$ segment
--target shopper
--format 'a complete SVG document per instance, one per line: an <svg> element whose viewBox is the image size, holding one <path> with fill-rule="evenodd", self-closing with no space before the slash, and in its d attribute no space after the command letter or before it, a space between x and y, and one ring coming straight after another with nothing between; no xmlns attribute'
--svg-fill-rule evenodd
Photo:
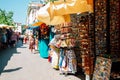
<svg viewBox="0 0 120 80"><path fill-rule="evenodd" d="M35 40L33 35L31 35L30 38L29 44L29 48L31 52L31 53L35 53Z"/></svg>
<svg viewBox="0 0 120 80"><path fill-rule="evenodd" d="M17 35L14 31L11 37L11 46L14 47L15 47L18 39L18 36Z"/></svg>
<svg viewBox="0 0 120 80"><path fill-rule="evenodd" d="M38 38L36 36L35 41L35 50L38 50Z"/></svg>
<svg viewBox="0 0 120 80"><path fill-rule="evenodd" d="M22 44L23 44L24 37L25 36L20 33L20 35L19 39L21 40Z"/></svg>
<svg viewBox="0 0 120 80"><path fill-rule="evenodd" d="M25 36L24 34L23 43L26 44L28 39L26 34Z"/></svg>

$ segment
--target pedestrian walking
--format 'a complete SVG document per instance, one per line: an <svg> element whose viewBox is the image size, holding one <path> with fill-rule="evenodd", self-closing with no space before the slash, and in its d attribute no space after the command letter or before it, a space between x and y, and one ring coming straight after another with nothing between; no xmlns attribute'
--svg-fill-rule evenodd
<svg viewBox="0 0 120 80"><path fill-rule="evenodd" d="M15 47L18 39L18 36L17 35L14 31L11 37L11 46L14 47Z"/></svg>
<svg viewBox="0 0 120 80"><path fill-rule="evenodd" d="M29 48L31 52L31 53L35 53L35 40L33 35L31 35L30 38L29 44Z"/></svg>
<svg viewBox="0 0 120 80"><path fill-rule="evenodd" d="M24 35L23 43L26 44L28 39L27 35Z"/></svg>
<svg viewBox="0 0 120 80"><path fill-rule="evenodd" d="M22 41L22 45L23 43L24 37L25 36L20 33L20 37L18 38Z"/></svg>
<svg viewBox="0 0 120 80"><path fill-rule="evenodd" d="M38 50L38 38L36 36L35 41L35 50Z"/></svg>

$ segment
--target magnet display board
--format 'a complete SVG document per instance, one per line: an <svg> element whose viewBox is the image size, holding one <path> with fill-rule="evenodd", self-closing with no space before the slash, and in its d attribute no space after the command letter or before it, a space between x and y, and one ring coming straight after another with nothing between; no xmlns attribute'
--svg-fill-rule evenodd
<svg viewBox="0 0 120 80"><path fill-rule="evenodd" d="M93 75L93 79L91 80L109 80L110 77L111 67L112 62L111 59L101 57L97 57L94 71Z"/></svg>

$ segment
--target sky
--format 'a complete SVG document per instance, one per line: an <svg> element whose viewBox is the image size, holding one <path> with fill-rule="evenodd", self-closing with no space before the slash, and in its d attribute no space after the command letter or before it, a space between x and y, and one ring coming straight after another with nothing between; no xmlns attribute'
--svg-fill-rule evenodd
<svg viewBox="0 0 120 80"><path fill-rule="evenodd" d="M26 24L26 20L27 14L28 4L32 1L30 0L0 0L0 9L5 10L7 12L12 11L14 13L13 18L14 22L23 23L21 24ZM36 0L31 0L34 1Z"/></svg>

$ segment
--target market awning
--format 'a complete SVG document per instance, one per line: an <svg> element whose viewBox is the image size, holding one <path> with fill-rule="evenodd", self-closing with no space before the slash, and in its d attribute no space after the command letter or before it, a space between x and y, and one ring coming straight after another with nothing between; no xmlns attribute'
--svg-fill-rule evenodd
<svg viewBox="0 0 120 80"><path fill-rule="evenodd" d="M44 23L42 22L34 22L36 23L32 24L32 26L39 26Z"/></svg>
<svg viewBox="0 0 120 80"><path fill-rule="evenodd" d="M0 28L7 27L9 26L5 24L0 24Z"/></svg>
<svg viewBox="0 0 120 80"><path fill-rule="evenodd" d="M55 25L67 22L70 22L70 15L62 15L58 16L60 15L56 16L53 16L52 20L47 10L50 6L50 3L49 3L44 6L45 7L40 8L36 14L37 16L36 17L39 21L47 24L48 25Z"/></svg>
<svg viewBox="0 0 120 80"><path fill-rule="evenodd" d="M0 28L12 28L16 26L14 26L4 24L0 24Z"/></svg>
<svg viewBox="0 0 120 80"><path fill-rule="evenodd" d="M39 26L28 26L30 27L26 28L31 30L39 28Z"/></svg>
<svg viewBox="0 0 120 80"><path fill-rule="evenodd" d="M93 6L90 5L90 4L89 5L87 1L89 1L89 3L93 2L92 1L90 2L90 0L58 0L60 1L49 2L50 6L47 10L48 10L48 14L49 13L51 18L53 18L53 16L63 15L70 14L78 13L87 12L93 12Z"/></svg>

